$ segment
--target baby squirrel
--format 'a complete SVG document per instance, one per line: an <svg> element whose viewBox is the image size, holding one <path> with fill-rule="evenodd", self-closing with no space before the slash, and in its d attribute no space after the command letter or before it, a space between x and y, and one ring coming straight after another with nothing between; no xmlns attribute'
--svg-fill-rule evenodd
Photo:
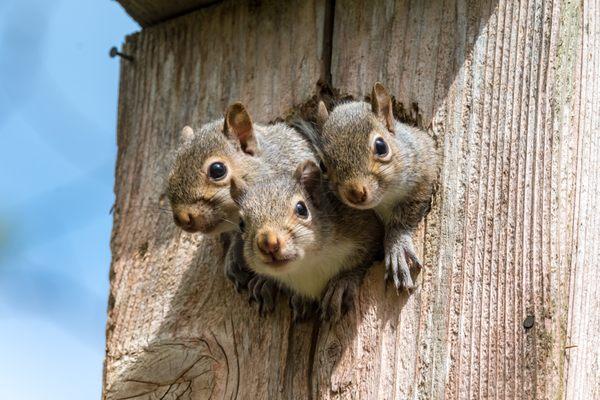
<svg viewBox="0 0 600 400"><path fill-rule="evenodd" d="M322 167L326 172L333 188L344 203L352 208L364 210L373 209L385 225L384 247L386 269L385 280L392 278L396 288L414 288L407 261L421 268L421 263L414 249L412 234L420 221L429 211L434 181L437 175L438 155L433 139L425 132L394 120L391 97L381 83L376 83L372 89L371 103L356 101L338 105L329 114L323 102L318 104L317 123L320 132L312 138L322 158Z"/></svg>
<svg viewBox="0 0 600 400"><path fill-rule="evenodd" d="M259 277L253 278L251 273L243 266L241 254L241 240L238 233L239 213L238 208L230 196L230 182L235 177L250 184L257 179L264 179L280 171L293 171L300 161L315 158L310 142L295 130L282 123L267 125L254 124L245 106L239 102L228 107L224 118L206 124L195 130L188 126L184 127L181 134L181 144L168 180L167 193L173 213L175 224L187 231L213 235L224 233L231 242L225 257L225 270L227 277L233 281L238 291L249 285L254 292L268 295L274 288L265 286L269 283Z"/></svg>
<svg viewBox="0 0 600 400"><path fill-rule="evenodd" d="M383 237L383 226L371 210L362 211L345 206L327 189L327 185L321 178L321 172L314 160L306 160L299 165L294 173L281 173L275 178L249 185L242 181L234 178L231 184L231 196L239 206L244 239L243 254L247 265L256 273L272 277L292 292L291 301L295 319L305 318L307 300L320 303L322 319L336 321L350 308L365 272L377 256L381 254L381 245Z"/></svg>

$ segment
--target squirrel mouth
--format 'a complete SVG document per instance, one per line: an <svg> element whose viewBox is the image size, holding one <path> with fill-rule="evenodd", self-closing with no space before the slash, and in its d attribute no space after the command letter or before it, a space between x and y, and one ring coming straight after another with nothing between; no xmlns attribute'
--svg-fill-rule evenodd
<svg viewBox="0 0 600 400"><path fill-rule="evenodd" d="M194 233L199 232L199 230L192 226L180 226L180 228L186 232L190 233Z"/></svg>
<svg viewBox="0 0 600 400"><path fill-rule="evenodd" d="M224 221L216 220L208 224L206 224L200 229L198 230L205 234L209 234L216 230L217 227Z"/></svg>
<svg viewBox="0 0 600 400"><path fill-rule="evenodd" d="M368 201L361 203L355 203L350 201L344 197L341 197L344 204L345 203L349 207L361 210L366 210L374 208L379 204L380 200L380 199L373 198L368 200Z"/></svg>
<svg viewBox="0 0 600 400"><path fill-rule="evenodd" d="M180 226L181 229L189 233L212 234L222 225L222 221L217 220L208 224L203 224L199 227L196 223L190 226Z"/></svg>
<svg viewBox="0 0 600 400"><path fill-rule="evenodd" d="M283 258L279 258L275 256L271 255L272 256L267 256L263 258L263 262L267 265L271 267L280 267L285 265L295 260L296 256L287 257Z"/></svg>

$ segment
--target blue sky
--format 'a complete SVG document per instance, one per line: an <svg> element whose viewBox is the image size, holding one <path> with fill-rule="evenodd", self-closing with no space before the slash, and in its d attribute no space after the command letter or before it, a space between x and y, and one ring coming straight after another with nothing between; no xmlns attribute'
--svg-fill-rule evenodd
<svg viewBox="0 0 600 400"><path fill-rule="evenodd" d="M91 399L100 397L110 256L109 243L112 218L109 214L114 198L113 191L119 61L108 57L109 47L122 44L125 35L140 29L116 2L107 0L1 0L0 5L0 399Z"/></svg>

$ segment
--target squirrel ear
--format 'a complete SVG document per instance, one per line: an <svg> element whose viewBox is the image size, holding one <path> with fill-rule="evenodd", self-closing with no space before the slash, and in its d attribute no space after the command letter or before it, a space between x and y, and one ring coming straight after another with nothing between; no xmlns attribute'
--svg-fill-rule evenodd
<svg viewBox="0 0 600 400"><path fill-rule="evenodd" d="M233 200L237 203L241 197L245 194L247 190L247 186L245 182L241 179L237 177L233 176L230 182L230 194Z"/></svg>
<svg viewBox="0 0 600 400"><path fill-rule="evenodd" d="M244 152L251 155L255 155L258 149L258 145L254 133L252 120L244 105L240 102L236 102L228 107L225 118L223 132L230 138L239 141L241 147Z"/></svg>
<svg viewBox="0 0 600 400"><path fill-rule="evenodd" d="M312 160L304 160L297 168L294 174L294 177L309 195L314 205L318 207L320 183L321 183L321 172L319 167Z"/></svg>
<svg viewBox="0 0 600 400"><path fill-rule="evenodd" d="M329 117L329 114L325 104L322 100L320 101L319 101L316 119L317 124L322 127Z"/></svg>
<svg viewBox="0 0 600 400"><path fill-rule="evenodd" d="M389 131L393 133L395 132L395 123L393 113L392 100L384 86L378 81L373 87L371 98L371 104L373 113L384 123Z"/></svg>
<svg viewBox="0 0 600 400"><path fill-rule="evenodd" d="M194 132L192 128L189 126L184 126L180 134L180 144L184 146L190 144L194 136Z"/></svg>

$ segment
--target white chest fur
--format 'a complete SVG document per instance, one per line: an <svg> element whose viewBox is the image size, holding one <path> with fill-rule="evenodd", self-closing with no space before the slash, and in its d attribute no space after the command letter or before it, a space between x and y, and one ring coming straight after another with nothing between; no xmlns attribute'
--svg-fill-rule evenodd
<svg viewBox="0 0 600 400"><path fill-rule="evenodd" d="M341 241L328 246L326 250L308 254L301 260L294 262L286 267L286 270L273 276L284 284L298 293L307 297L319 300L328 282L341 271L351 266L350 262L351 258L355 253L355 248L356 244L348 241Z"/></svg>
<svg viewBox="0 0 600 400"><path fill-rule="evenodd" d="M391 217L395 204L391 203L385 203L381 202L375 209L375 211L380 220L384 222L388 221Z"/></svg>
<svg viewBox="0 0 600 400"><path fill-rule="evenodd" d="M376 213L379 217L384 223L390 220L393 215L395 207L404 199L407 194L405 186L400 184L394 184L388 188L385 195L378 205L374 209Z"/></svg>

